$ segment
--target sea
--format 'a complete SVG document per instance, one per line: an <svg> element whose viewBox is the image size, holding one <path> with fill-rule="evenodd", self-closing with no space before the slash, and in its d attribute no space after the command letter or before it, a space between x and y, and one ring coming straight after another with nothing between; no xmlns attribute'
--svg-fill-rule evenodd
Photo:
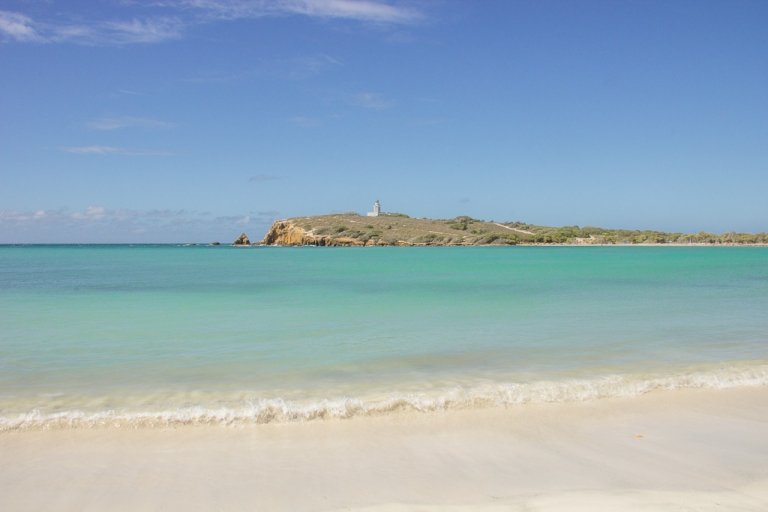
<svg viewBox="0 0 768 512"><path fill-rule="evenodd" d="M203 424L230 425L306 421L412 411L433 414L452 409L511 407L638 396L659 390L768 386L768 247L427 247L313 248L158 245L0 245L0 430L109 427L160 427Z"/></svg>

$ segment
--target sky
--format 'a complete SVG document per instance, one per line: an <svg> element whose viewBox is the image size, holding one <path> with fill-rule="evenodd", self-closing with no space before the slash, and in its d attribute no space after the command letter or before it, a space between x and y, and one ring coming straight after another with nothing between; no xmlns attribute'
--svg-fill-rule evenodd
<svg viewBox="0 0 768 512"><path fill-rule="evenodd" d="M466 215L486 220L693 232L768 231L768 2L758 0L694 1L417 0L0 0L0 243L231 242L242 231L259 240L276 218L367 210L380 198L383 210L418 217L445 218Z"/></svg>

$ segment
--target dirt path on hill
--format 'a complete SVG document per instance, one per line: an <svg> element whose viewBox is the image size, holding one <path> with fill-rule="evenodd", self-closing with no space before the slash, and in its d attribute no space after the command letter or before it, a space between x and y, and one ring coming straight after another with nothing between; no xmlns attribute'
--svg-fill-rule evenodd
<svg viewBox="0 0 768 512"><path fill-rule="evenodd" d="M492 223L500 227L516 232L529 235L534 235L534 233L529 231L511 227L498 223Z"/></svg>

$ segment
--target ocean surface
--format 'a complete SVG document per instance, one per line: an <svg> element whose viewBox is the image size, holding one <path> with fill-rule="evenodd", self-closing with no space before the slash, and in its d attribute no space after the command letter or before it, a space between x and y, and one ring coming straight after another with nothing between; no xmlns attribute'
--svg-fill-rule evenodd
<svg viewBox="0 0 768 512"><path fill-rule="evenodd" d="M516 407L539 402L563 402L638 395L658 389L768 386L768 248L744 247L257 248L156 245L152 246L0 246L0 430L201 423L262 423L386 413L392 411L484 407Z"/></svg>

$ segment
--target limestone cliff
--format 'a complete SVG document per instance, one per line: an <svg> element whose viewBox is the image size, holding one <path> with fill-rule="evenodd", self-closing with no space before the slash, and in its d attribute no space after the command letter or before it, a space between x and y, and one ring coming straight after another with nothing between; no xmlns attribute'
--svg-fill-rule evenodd
<svg viewBox="0 0 768 512"><path fill-rule="evenodd" d="M271 227L261 242L266 245L310 245L316 243L315 238L311 233L287 220L276 221Z"/></svg>
<svg viewBox="0 0 768 512"><path fill-rule="evenodd" d="M291 220L281 220L274 223L262 241L262 244L269 245L297 246L306 245L329 246L365 246L366 242L351 237L322 235L314 233L311 229L306 229L298 225Z"/></svg>

